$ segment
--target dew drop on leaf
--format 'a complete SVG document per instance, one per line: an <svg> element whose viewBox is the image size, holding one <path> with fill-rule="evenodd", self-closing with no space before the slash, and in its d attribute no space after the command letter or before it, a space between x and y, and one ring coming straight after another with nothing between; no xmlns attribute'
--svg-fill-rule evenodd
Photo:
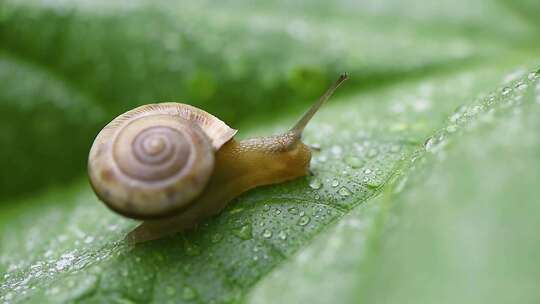
<svg viewBox="0 0 540 304"><path fill-rule="evenodd" d="M367 186L371 188L378 188L381 184L381 183L378 179L370 178L365 181L366 186Z"/></svg>
<svg viewBox="0 0 540 304"><path fill-rule="evenodd" d="M262 235L264 238L268 238L272 237L272 231L268 229L264 229Z"/></svg>
<svg viewBox="0 0 540 304"><path fill-rule="evenodd" d="M246 240L248 240L252 238L252 228L251 224L246 224L241 227L233 230L234 235L235 235L241 239Z"/></svg>
<svg viewBox="0 0 540 304"><path fill-rule="evenodd" d="M443 135L441 135L437 137L435 136L428 138L424 144L426 151L431 152L437 152L437 150L438 150L446 144L445 139Z"/></svg>
<svg viewBox="0 0 540 304"><path fill-rule="evenodd" d="M310 221L311 220L309 216L305 216L305 215L300 217L297 223L299 226L303 226L307 225Z"/></svg>
<svg viewBox="0 0 540 304"><path fill-rule="evenodd" d="M339 186L340 182L336 179L332 180L331 186L334 187L335 187Z"/></svg>
<svg viewBox="0 0 540 304"><path fill-rule="evenodd" d="M363 160L357 157L353 156L350 156L346 158L345 161L351 168L359 168L363 166Z"/></svg>
<svg viewBox="0 0 540 304"><path fill-rule="evenodd" d="M519 90L524 90L529 86L525 83L520 81L521 82L518 82L515 86L516 89Z"/></svg>
<svg viewBox="0 0 540 304"><path fill-rule="evenodd" d="M449 125L448 127L447 125L446 131L450 133L455 133L453 132L457 131L457 126L455 125Z"/></svg>
<svg viewBox="0 0 540 304"><path fill-rule="evenodd" d="M435 145L436 140L432 137L431 137L427 139L424 144L425 149L428 151L432 150Z"/></svg>
<svg viewBox="0 0 540 304"><path fill-rule="evenodd" d="M347 188L343 187L339 189L338 194L339 194L343 197L346 197L350 196L351 193Z"/></svg>
<svg viewBox="0 0 540 304"><path fill-rule="evenodd" d="M322 183L317 179L312 179L309 183L310 188L317 190L321 188L322 187Z"/></svg>
<svg viewBox="0 0 540 304"><path fill-rule="evenodd" d="M299 214L299 209L295 207L292 207L288 209L288 211L290 214L294 214L295 215Z"/></svg>

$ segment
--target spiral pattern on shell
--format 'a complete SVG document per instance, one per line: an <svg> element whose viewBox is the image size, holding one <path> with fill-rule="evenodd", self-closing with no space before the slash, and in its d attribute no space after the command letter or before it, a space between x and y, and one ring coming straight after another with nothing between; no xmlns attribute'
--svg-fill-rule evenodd
<svg viewBox="0 0 540 304"><path fill-rule="evenodd" d="M236 130L232 129L215 117L203 111L187 105L175 103L165 103L142 106L118 116L98 134L90 151L88 169L91 184L98 197L112 209L128 217L140 219L160 218L174 215L184 209L202 192L210 177L213 169L215 151L235 134Z"/></svg>

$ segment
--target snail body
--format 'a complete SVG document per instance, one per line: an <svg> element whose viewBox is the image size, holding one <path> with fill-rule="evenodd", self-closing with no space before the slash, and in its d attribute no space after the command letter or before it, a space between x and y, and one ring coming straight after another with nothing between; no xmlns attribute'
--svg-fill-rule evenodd
<svg viewBox="0 0 540 304"><path fill-rule="evenodd" d="M127 217L144 221L127 235L128 240L137 243L161 238L194 227L203 219L219 213L231 201L242 193L259 186L279 183L307 175L312 152L301 140L302 131L318 109L347 77L344 73L336 82L304 115L291 130L280 135L247 139L239 141L233 138L237 131L209 113L188 105L179 103L165 103L145 105L124 113L109 123L97 136L90 151L88 165L90 183L97 196L112 210Z"/></svg>

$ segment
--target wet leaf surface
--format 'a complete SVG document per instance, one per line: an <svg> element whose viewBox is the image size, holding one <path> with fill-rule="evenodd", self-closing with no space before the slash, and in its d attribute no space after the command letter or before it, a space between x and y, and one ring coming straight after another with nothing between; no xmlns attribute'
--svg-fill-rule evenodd
<svg viewBox="0 0 540 304"><path fill-rule="evenodd" d="M525 301L538 299L531 287L539 276L529 258L539 251L531 242L537 219L534 180L538 180L538 108L540 103L538 47L533 40L538 31L530 17L516 14L514 8L530 4L487 1L431 4L424 1L352 4L343 1L328 9L323 2L247 5L234 1L225 6L214 2L174 5L158 2L79 2L6 1L0 4L0 108L7 113L0 139L2 166L14 176L2 172L2 199L0 217L0 298L5 302L156 303L304 302L357 302L440 301L502 301L518 295ZM125 244L122 237L137 224L115 215L98 202L84 177L85 157L93 136L106 121L137 104L166 100L189 100L240 128L240 137L282 132L343 68L353 77L306 129L305 142L321 148L312 159L313 176L278 185L260 188L239 197L223 213L202 223L195 231L134 247ZM501 255L505 241L516 250ZM461 279L470 274L473 285ZM513 280L521 284L507 288Z"/></svg>

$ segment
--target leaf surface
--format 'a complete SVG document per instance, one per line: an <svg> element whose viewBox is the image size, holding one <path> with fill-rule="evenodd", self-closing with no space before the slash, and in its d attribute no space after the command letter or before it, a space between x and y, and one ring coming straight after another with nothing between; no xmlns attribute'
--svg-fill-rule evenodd
<svg viewBox="0 0 540 304"><path fill-rule="evenodd" d="M241 1L172 4L160 1L118 2L14 1L0 2L0 108L8 114L1 124L2 167L14 175L1 174L2 199L0 217L0 298L6 302L157 303L297 302L307 300L324 303L334 299L344 303L435 300L442 294L455 301L494 299L501 301L519 293L526 300L538 299L525 288L539 279L526 258L538 250L511 233L534 230L534 203L538 148L536 136L539 92L537 74L528 72L538 69L537 26L530 14L519 14L529 2L478 1L474 3L411 1L338 3L329 8L326 2L292 3L285 1L247 6ZM322 147L312 158L313 176L251 191L235 200L223 213L202 223L195 231L135 247L123 243L123 236L137 224L115 215L98 202L84 177L85 157L94 135L112 117L141 103L187 99L241 129L240 137L277 133L291 125L302 110L345 68L353 77L310 124L304 137L307 144ZM503 261L498 238L486 236L505 232L518 264ZM510 272L524 284L501 292L510 281L504 275ZM471 272L473 285L461 279L468 267L481 267ZM516 224L503 231L497 225L500 219ZM520 196L525 210L508 203ZM528 178L516 187L518 173ZM477 226L485 229L479 233L467 233ZM431 292L421 292L427 283Z"/></svg>

